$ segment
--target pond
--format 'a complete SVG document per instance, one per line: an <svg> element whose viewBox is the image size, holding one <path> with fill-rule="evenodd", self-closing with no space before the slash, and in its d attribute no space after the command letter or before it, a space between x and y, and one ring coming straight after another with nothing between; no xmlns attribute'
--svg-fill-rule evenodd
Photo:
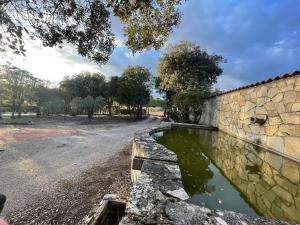
<svg viewBox="0 0 300 225"><path fill-rule="evenodd" d="M300 192L299 175L300 167L298 163L276 154L270 152L265 149L241 140L220 131L212 131L188 128L174 128L153 134L157 142L163 145L177 154L179 165L181 171L183 184L186 191L190 197L188 202L213 209L221 209L233 211L255 216L260 215L284 220L293 223L300 223Z"/></svg>

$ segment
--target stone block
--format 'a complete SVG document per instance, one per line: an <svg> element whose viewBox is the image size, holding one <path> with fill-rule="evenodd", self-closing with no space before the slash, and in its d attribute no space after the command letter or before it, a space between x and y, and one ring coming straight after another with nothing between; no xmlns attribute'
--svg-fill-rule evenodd
<svg viewBox="0 0 300 225"><path fill-rule="evenodd" d="M288 85L280 89L281 92L292 91L294 89L293 85Z"/></svg>
<svg viewBox="0 0 300 225"><path fill-rule="evenodd" d="M265 161L274 169L278 171L281 169L282 165L282 156L280 156L270 152L266 152L265 157Z"/></svg>
<svg viewBox="0 0 300 225"><path fill-rule="evenodd" d="M245 112L247 112L252 109L256 106L255 104L249 101L247 101L245 105Z"/></svg>
<svg viewBox="0 0 300 225"><path fill-rule="evenodd" d="M284 150L284 141L282 137L276 136L274 137L267 137L267 145L272 148L279 152L283 152Z"/></svg>
<svg viewBox="0 0 300 225"><path fill-rule="evenodd" d="M283 158L283 162L281 170L282 177L283 176L289 180L293 183L297 184L299 181L299 174L298 163L295 162L290 160L284 159Z"/></svg>
<svg viewBox="0 0 300 225"><path fill-rule="evenodd" d="M272 102L267 102L264 106L264 107L268 112L271 111L275 111L276 109L275 104L271 101Z"/></svg>
<svg viewBox="0 0 300 225"><path fill-rule="evenodd" d="M296 136L300 137L300 126L298 125L289 125L283 124L279 126L279 132L285 133L286 135L284 136Z"/></svg>
<svg viewBox="0 0 300 225"><path fill-rule="evenodd" d="M284 102L279 102L275 104L275 107L278 113L281 114L285 112L285 107L283 103Z"/></svg>
<svg viewBox="0 0 300 225"><path fill-rule="evenodd" d="M282 204L282 209L288 216L289 214L289 217L293 219L294 222L299 222L300 220L300 214L298 210L296 209L294 205L290 206L286 206L285 204Z"/></svg>
<svg viewBox="0 0 300 225"><path fill-rule="evenodd" d="M272 177L273 175L272 170L269 165L268 163L264 162L261 169L262 173L269 177Z"/></svg>
<svg viewBox="0 0 300 225"><path fill-rule="evenodd" d="M282 101L283 99L283 95L284 97L283 93L279 93L273 97L272 100L274 103L277 103Z"/></svg>
<svg viewBox="0 0 300 225"><path fill-rule="evenodd" d="M294 103L296 99L297 95L296 91L288 91L284 93L284 100L283 98L284 104L290 103Z"/></svg>
<svg viewBox="0 0 300 225"><path fill-rule="evenodd" d="M293 77L291 78L287 78L286 81L287 85L294 85L295 83L295 78Z"/></svg>
<svg viewBox="0 0 300 225"><path fill-rule="evenodd" d="M280 125L282 122L281 117L277 116L273 117L269 117L268 119L268 123L270 126L275 125Z"/></svg>
<svg viewBox="0 0 300 225"><path fill-rule="evenodd" d="M277 88L270 88L268 91L268 97L272 98L279 93L279 89Z"/></svg>
<svg viewBox="0 0 300 225"><path fill-rule="evenodd" d="M257 92L257 97L263 97L267 96L268 92L268 88L265 86L261 86Z"/></svg>
<svg viewBox="0 0 300 225"><path fill-rule="evenodd" d="M256 114L265 115L267 114L267 112L265 108L263 107L256 107Z"/></svg>
<svg viewBox="0 0 300 225"><path fill-rule="evenodd" d="M269 125L271 126L267 126L266 125L265 130L266 135L271 136L272 136L278 131L279 125Z"/></svg>
<svg viewBox="0 0 300 225"><path fill-rule="evenodd" d="M300 197L295 197L295 203L296 207L300 212Z"/></svg>
<svg viewBox="0 0 300 225"><path fill-rule="evenodd" d="M278 185L274 187L273 186L272 190L280 199L289 203L292 203L293 202L293 198L291 194L290 193L279 186Z"/></svg>
<svg viewBox="0 0 300 225"><path fill-rule="evenodd" d="M297 158L300 158L300 138L296 137L285 137L285 148L284 153Z"/></svg>
<svg viewBox="0 0 300 225"><path fill-rule="evenodd" d="M291 112L292 110L293 112L298 111L299 113L300 109L300 103L296 103L292 104Z"/></svg>
<svg viewBox="0 0 300 225"><path fill-rule="evenodd" d="M294 113L286 113L280 114L280 116L283 122L283 124L291 124L300 125L300 113L296 112L292 112Z"/></svg>
<svg viewBox="0 0 300 225"><path fill-rule="evenodd" d="M287 191L294 196L297 192L297 185L294 184L290 182L290 181L283 177L278 175L274 176L274 178L275 181L279 186Z"/></svg>

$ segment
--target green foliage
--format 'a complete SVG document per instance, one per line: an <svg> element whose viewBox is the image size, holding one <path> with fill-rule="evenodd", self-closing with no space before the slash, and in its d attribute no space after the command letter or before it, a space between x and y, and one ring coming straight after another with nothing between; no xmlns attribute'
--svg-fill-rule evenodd
<svg viewBox="0 0 300 225"><path fill-rule="evenodd" d="M91 96L87 96L87 97L83 99L83 108L86 113L87 113L88 117L88 118L92 118L94 114L95 111L101 109L105 106L105 102L103 97L100 97L100 96L95 99Z"/></svg>
<svg viewBox="0 0 300 225"><path fill-rule="evenodd" d="M154 98L152 97L150 98L149 107L159 107L164 108L166 104L165 100L158 98Z"/></svg>
<svg viewBox="0 0 300 225"><path fill-rule="evenodd" d="M92 60L98 63L103 63L107 62L109 57L113 50L114 46L114 37L111 31L111 27L109 18L110 14L104 2L97 0L71 0L67 1L63 0L24 0L20 1L12 0L4 0L0 7L0 22L5 26L3 29L10 39L6 39L0 34L0 43L1 47L9 46L16 54L25 53L23 38L25 32L32 38L36 37L40 38L45 46L63 46L66 42L75 45L79 54ZM30 24L30 29L27 28Z"/></svg>
<svg viewBox="0 0 300 225"><path fill-rule="evenodd" d="M134 116L142 117L142 106L147 105L150 99L151 87L152 87L151 76L149 69L144 68L141 66L129 66L123 73L119 79L118 94L118 101L122 104L126 105L133 110Z"/></svg>
<svg viewBox="0 0 300 225"><path fill-rule="evenodd" d="M43 115L59 115L65 113L66 109L66 104L64 100L57 98L55 99L53 99L42 104L41 110Z"/></svg>
<svg viewBox="0 0 300 225"><path fill-rule="evenodd" d="M115 16L116 14L125 25L124 32L128 39L126 44L134 53L142 50L146 48L153 48L157 49L161 48L167 39L169 34L172 32L173 27L178 25L180 23L181 15L177 8L184 0L140 0L136 1L128 0L108 0L108 2L113 8Z"/></svg>
<svg viewBox="0 0 300 225"><path fill-rule="evenodd" d="M4 51L10 49L16 54L25 54L25 50L23 38L25 32L33 39L37 37L42 40L43 44L51 47L56 46L63 47L67 42L75 46L79 54L101 64L107 62L115 46L114 41L114 36L111 31L110 12L112 10L125 26L124 33L128 37L127 46L134 52L153 47L157 49L163 45L174 26L178 25L180 21L180 14L177 8L183 0L111 0L67 0L2 0L0 4L0 21L2 31L0 35L0 51Z"/></svg>
<svg viewBox="0 0 300 225"><path fill-rule="evenodd" d="M21 108L25 101L29 102L34 100L34 92L36 87L40 84L41 80L31 75L28 71L22 70L16 67L4 66L0 74L1 85L4 87L5 92L5 96L3 96L7 102L11 105L12 111L12 117L14 117L14 113L18 110L19 115L20 117L22 112Z"/></svg>
<svg viewBox="0 0 300 225"><path fill-rule="evenodd" d="M84 103L82 98L80 97L75 97L75 99L74 97L70 103L70 113L74 116L75 116L82 113L84 109Z"/></svg>
<svg viewBox="0 0 300 225"><path fill-rule="evenodd" d="M34 95L37 106L41 106L44 103L48 101L50 100L48 99L54 99L61 98L62 96L61 90L58 88L50 88L46 86L48 85L42 84L38 86L34 89Z"/></svg>
<svg viewBox="0 0 300 225"><path fill-rule="evenodd" d="M169 114L176 118L177 117L182 120L187 121L189 118L189 113L192 109L195 118L199 118L199 114L201 114L201 108L203 101L208 95L213 83L215 83L222 72L220 65L220 63L225 61L222 56L213 54L213 55L208 54L205 50L200 49L197 45L187 41L183 41L176 45L170 45L159 60L157 71L158 76L156 84L160 91L165 93ZM177 109L179 113L176 112Z"/></svg>
<svg viewBox="0 0 300 225"><path fill-rule="evenodd" d="M67 101L71 101L73 98L78 97L84 98L88 96L96 97L100 95L100 94L104 92L105 84L105 76L99 73L96 73L84 72L71 77L71 78L67 77L60 83L60 87L63 93L66 100Z"/></svg>
<svg viewBox="0 0 300 225"><path fill-rule="evenodd" d="M119 77L111 77L111 78L105 85L104 90L102 94L102 96L103 96L108 108L109 113L110 117L112 113L111 111L111 108L114 101L116 101L117 97L118 97L119 81Z"/></svg>

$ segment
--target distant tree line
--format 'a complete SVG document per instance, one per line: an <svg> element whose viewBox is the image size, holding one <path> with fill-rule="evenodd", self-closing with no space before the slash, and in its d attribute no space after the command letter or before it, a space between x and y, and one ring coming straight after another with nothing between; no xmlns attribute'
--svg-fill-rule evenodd
<svg viewBox="0 0 300 225"><path fill-rule="evenodd" d="M27 108L34 108L37 116L47 116L57 114L69 114L73 116L81 114L85 114L91 119L95 113L107 109L109 115L112 116L112 110L113 104L127 108L124 111L132 116L140 118L143 114L143 107L149 104L152 85L152 76L149 69L139 66L130 66L119 76L115 76L107 80L104 75L97 73L84 72L71 77L65 77L60 83L58 87L51 87L48 82L44 81L33 76L27 71L21 70L15 67L5 66L0 73L0 116L1 114L1 106L7 106L12 113L13 119L16 115L20 117Z"/></svg>

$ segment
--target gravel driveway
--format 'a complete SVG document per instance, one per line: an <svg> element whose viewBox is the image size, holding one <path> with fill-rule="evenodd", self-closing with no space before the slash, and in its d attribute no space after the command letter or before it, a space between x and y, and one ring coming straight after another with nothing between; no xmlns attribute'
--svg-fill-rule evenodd
<svg viewBox="0 0 300 225"><path fill-rule="evenodd" d="M84 124L76 122L68 122L47 121L41 124L31 125L29 130L21 130L25 127L12 127L20 129L18 132L27 132L32 133L31 128L36 129L41 129L41 133L46 129L63 130L64 132L50 135L48 131L38 139L27 140L23 136L22 143L18 142L17 138L13 139L12 143L7 145L4 151L0 151L0 193L4 194L7 198L7 202L1 216L6 216L13 212L17 211L27 205L34 204L41 195L51 195L56 189L58 185L69 180L73 180L84 172L96 166L100 166L113 156L118 154L124 146L128 145L133 138L133 134L138 130L158 125L161 121L151 118L145 120L136 122L125 122L113 121L102 124ZM0 127L0 129L7 129L7 127Z"/></svg>

